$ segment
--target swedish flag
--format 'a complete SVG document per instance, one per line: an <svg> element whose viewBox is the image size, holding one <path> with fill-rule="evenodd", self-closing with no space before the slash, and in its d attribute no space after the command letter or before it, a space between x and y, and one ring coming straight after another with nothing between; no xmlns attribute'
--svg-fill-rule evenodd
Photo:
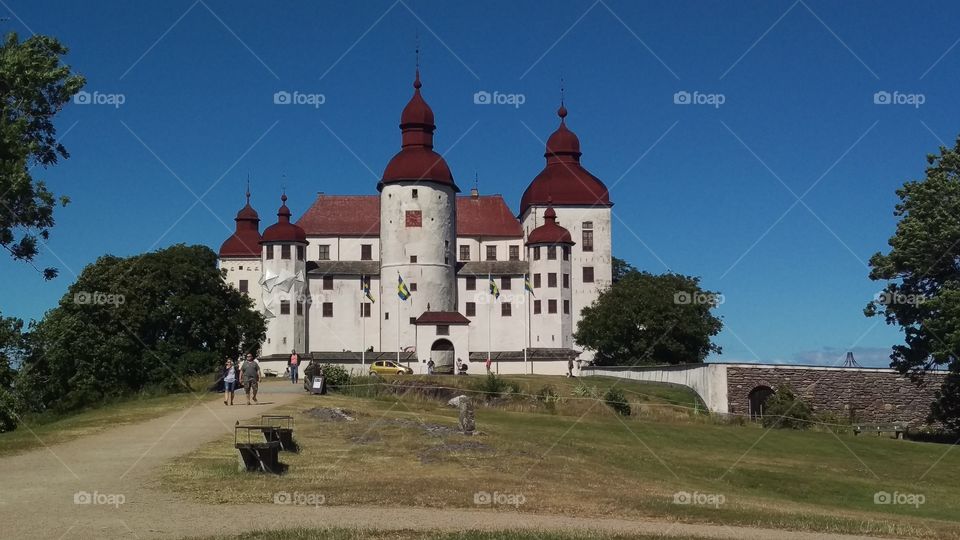
<svg viewBox="0 0 960 540"><path fill-rule="evenodd" d="M405 301L412 295L401 277L398 273L398 281L397 292L400 299Z"/></svg>
<svg viewBox="0 0 960 540"><path fill-rule="evenodd" d="M488 276L489 278L489 290L490 294L494 296L495 299L498 299L500 295L500 290L493 278Z"/></svg>
<svg viewBox="0 0 960 540"><path fill-rule="evenodd" d="M375 303L375 300L371 293L371 278L368 276L362 276L361 281L361 287L365 297L370 300L371 303Z"/></svg>
<svg viewBox="0 0 960 540"><path fill-rule="evenodd" d="M535 294L531 283L527 275L524 275L524 286L527 291L532 295L535 296Z"/></svg>

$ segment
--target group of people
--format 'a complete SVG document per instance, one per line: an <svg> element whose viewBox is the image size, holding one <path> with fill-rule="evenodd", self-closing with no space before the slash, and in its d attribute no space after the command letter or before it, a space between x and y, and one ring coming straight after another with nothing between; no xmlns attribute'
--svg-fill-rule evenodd
<svg viewBox="0 0 960 540"><path fill-rule="evenodd" d="M227 357L220 376L223 382L224 394L224 404L230 406L234 405L234 396L238 385L244 388L247 400L247 405L251 405L251 398L253 403L257 403L257 393L262 374L259 362L252 353L247 353L243 360L238 359L235 363L232 358Z"/></svg>

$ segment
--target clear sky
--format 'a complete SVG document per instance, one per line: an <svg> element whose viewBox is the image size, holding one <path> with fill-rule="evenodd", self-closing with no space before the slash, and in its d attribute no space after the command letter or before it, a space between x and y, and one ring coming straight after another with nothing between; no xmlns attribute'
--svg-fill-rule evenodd
<svg viewBox="0 0 960 540"><path fill-rule="evenodd" d="M724 293L721 361L836 363L851 348L864 365L885 365L889 347L900 340L900 332L862 314L863 307L883 286L868 280L867 259L885 245L894 228L895 189L907 179L923 177L926 155L958 136L959 3L804 0L663 2L603 1L452 2L413 0L356 2L144 1L56 2L45 0L0 0L0 29L54 35L70 47L69 63L87 78L91 104L69 104L57 119L58 131L72 158L37 174L74 202L57 213L57 224L37 263L61 268L61 277L46 283L28 266L0 256L0 307L4 314L35 319L54 306L76 274L102 254L130 255L177 243L202 243L216 249L231 232L248 173L252 178L253 203L267 226L274 220L283 184L296 218L318 193L371 194L388 159L399 149L398 115L411 94L416 34L420 34L423 93L437 115L437 144L462 188L468 189L477 170L481 193L501 193L516 211L522 191L542 167L544 139L556 128L561 75L565 81L568 124L581 138L584 165L612 189L614 254L650 272L672 271L701 276L706 288ZM513 96L523 104L474 104L479 91ZM275 92L288 92L323 104L274 104Z"/></svg>

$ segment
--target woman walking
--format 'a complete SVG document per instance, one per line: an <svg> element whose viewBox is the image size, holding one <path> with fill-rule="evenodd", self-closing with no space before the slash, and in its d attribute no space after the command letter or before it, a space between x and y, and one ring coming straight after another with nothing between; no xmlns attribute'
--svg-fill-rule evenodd
<svg viewBox="0 0 960 540"><path fill-rule="evenodd" d="M234 395L236 387L236 383L238 378L238 370L231 359L227 358L221 377L222 377L224 385L224 404L233 406Z"/></svg>

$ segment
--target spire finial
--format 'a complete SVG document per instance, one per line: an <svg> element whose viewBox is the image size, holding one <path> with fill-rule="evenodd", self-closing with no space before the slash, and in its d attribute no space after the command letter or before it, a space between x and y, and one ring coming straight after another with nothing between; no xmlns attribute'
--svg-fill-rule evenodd
<svg viewBox="0 0 960 540"><path fill-rule="evenodd" d="M561 119L561 123L564 123L564 120L567 114L567 111L565 107L565 88L563 76L561 74L560 83L560 106L557 112L558 115Z"/></svg>
<svg viewBox="0 0 960 540"><path fill-rule="evenodd" d="M246 189L245 196L246 194L246 202L249 206L251 193L250 192L250 174L248 173Z"/></svg>
<svg viewBox="0 0 960 540"><path fill-rule="evenodd" d="M419 66L420 68L420 50L419 31L417 28L415 36L415 77L414 88L418 90L421 88L422 84L420 81Z"/></svg>

